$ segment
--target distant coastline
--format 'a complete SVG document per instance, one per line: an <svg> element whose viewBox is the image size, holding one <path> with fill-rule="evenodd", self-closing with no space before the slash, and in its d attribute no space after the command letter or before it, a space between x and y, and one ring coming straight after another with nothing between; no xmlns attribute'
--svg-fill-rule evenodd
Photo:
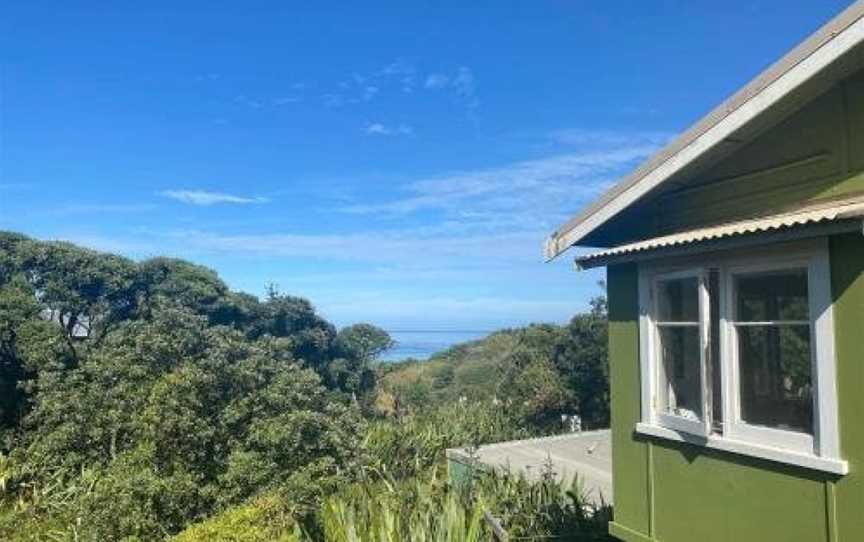
<svg viewBox="0 0 864 542"><path fill-rule="evenodd" d="M387 330L393 340L397 343L395 347L381 356L381 360L387 362L394 362L409 358L424 360L429 359L433 354L447 349L454 345L483 338L495 332L495 330L432 330L402 329L400 330Z"/></svg>

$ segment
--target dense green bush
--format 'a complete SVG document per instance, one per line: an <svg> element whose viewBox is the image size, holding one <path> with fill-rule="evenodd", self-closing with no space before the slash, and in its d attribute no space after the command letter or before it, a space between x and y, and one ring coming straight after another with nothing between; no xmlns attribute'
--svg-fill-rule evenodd
<svg viewBox="0 0 864 542"><path fill-rule="evenodd" d="M253 499L246 503L229 509L197 524L193 525L172 539L175 542L300 542L306 538L299 526L292 518L283 512L288 507L277 496L270 494Z"/></svg>
<svg viewBox="0 0 864 542"><path fill-rule="evenodd" d="M530 433L518 424L503 410L490 403L457 403L445 405L422 412L376 422L369 427L364 440L364 448L367 452L369 467L381 475L398 479L412 476L444 461L444 453L447 448L475 446L486 443L527 437Z"/></svg>
<svg viewBox="0 0 864 542"><path fill-rule="evenodd" d="M610 541L614 540L608 535L608 522L611 518L611 506L591 504L580 489L578 478L573 479L569 486L557 480L548 465L539 481L530 481L521 474L506 473L482 473L475 477L473 491L486 499L490 508L505 527L512 538L551 538L573 542Z"/></svg>
<svg viewBox="0 0 864 542"><path fill-rule="evenodd" d="M378 540L399 541L456 541L489 540L491 535L486 515L494 516L514 539L538 537L577 541L608 541L607 526L611 511L608 507L589 504L580 491L577 480L567 486L558 481L548 465L538 481L530 481L521 475L477 470L464 482L454 485L447 479L443 451L445 447L499 439L506 430L493 410L481 403L440 408L400 420L384 420L370 427L363 446L367 462L356 476L332 478L332 473L314 472L282 487L262 500L257 499L192 528L193 533L206 533L214 540L240 540L248 523L256 523L251 535L258 536L266 517L276 517L267 533L270 537L293 536L303 540L354 541ZM310 497L302 488L326 488ZM184 532L179 540L187 540L188 533Z"/></svg>
<svg viewBox="0 0 864 542"><path fill-rule="evenodd" d="M373 326L356 326L341 333L315 314L309 302L272 291L264 301L230 291L211 270L176 260L156 259L138 263L61 243L44 243L0 232L0 369L4 394L0 406L0 452L3 456L0 489L0 539L75 538L79 540L159 539L182 530L188 523L282 485L299 473L325 465L332 471L357 471L365 421L342 388L327 385L331 362L347 359L348 369L368 380L372 359L390 339Z"/></svg>
<svg viewBox="0 0 864 542"><path fill-rule="evenodd" d="M451 488L442 477L445 449L528 436L549 430L564 411L592 412L591 420L603 420L606 377L597 360L606 351L592 342L606 332L602 304L567 327L538 326L496 334L484 343L459 347L426 365L404 365L391 371L375 366L375 358L392 344L386 332L365 323L338 330L316 314L310 302L270 290L264 300L232 291L209 269L166 257L137 262L60 243L35 241L19 235L0 232L0 541L161 541L181 533L178 540L365 540L374 535L391 540L473 540L487 531L479 512L496 512L514 533L589 532L606 516L586 512L579 499L546 480L541 487L520 480L479 481L468 488ZM475 355L476 363L460 363L455 355ZM580 378L562 379L562 371L574 371ZM379 375L389 380L379 391Z"/></svg>
<svg viewBox="0 0 864 542"><path fill-rule="evenodd" d="M430 405L447 405L463 400L471 402L493 402L510 416L515 423L534 432L557 432L565 427L561 420L561 415L579 415L585 428L609 427L609 389L606 344L608 327L605 298L599 297L592 301L592 309L589 313L577 315L565 326L546 324L499 331L483 339L458 345L433 356L427 363L411 360L382 367L378 406L381 412L391 413L428 409Z"/></svg>
<svg viewBox="0 0 864 542"><path fill-rule="evenodd" d="M607 507L587 504L575 485L567 487L548 475L536 481L505 473L478 473L469 484L453 485L439 475L439 469L428 469L419 475L401 480L369 480L345 485L324 500L304 527L293 521L284 498L273 495L258 498L191 527L176 537L175 542L247 540L253 542L268 540L302 541L323 540L330 542L401 541L470 542L490 540L492 535L490 517L499 524L512 539L552 539L577 542L613 541L606 531L612 511Z"/></svg>

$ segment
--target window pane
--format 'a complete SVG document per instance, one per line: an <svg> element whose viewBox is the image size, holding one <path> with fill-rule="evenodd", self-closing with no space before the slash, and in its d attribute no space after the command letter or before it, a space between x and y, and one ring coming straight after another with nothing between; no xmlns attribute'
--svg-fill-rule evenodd
<svg viewBox="0 0 864 542"><path fill-rule="evenodd" d="M659 309L658 320L662 322L699 322L699 309L698 300L699 282L697 278L688 278L663 281L659 282L658 293L658 299Z"/></svg>
<svg viewBox="0 0 864 542"><path fill-rule="evenodd" d="M741 326L736 329L739 339L739 360L741 419L747 423L780 429L813 433L813 409L811 375L811 358L809 326L795 325L791 326Z"/></svg>
<svg viewBox="0 0 864 542"><path fill-rule="evenodd" d="M660 368L661 374L659 390L660 409L667 413L695 420L702 419L701 379L700 374L700 339L698 326L689 327L666 327L662 326L658 328L662 361Z"/></svg>
<svg viewBox="0 0 864 542"><path fill-rule="evenodd" d="M737 305L738 309L737 321L761 321L794 320L805 321L809 319L807 273L806 269L797 269L755 274L740 275L736 277Z"/></svg>

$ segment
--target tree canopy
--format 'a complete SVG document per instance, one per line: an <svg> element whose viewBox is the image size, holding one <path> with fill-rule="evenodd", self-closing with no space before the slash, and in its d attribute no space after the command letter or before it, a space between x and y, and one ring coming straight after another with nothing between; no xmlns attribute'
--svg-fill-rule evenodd
<svg viewBox="0 0 864 542"><path fill-rule="evenodd" d="M417 519L437 517L434 507L447 505L458 517L460 506L480 506L453 494L436 479L445 448L537 434L560 428L560 414L577 412L592 426L608 422L608 372L605 367L606 304L599 298L590 313L576 316L567 326L539 325L496 333L483 341L457 346L424 363L379 364L376 360L394 343L385 331L365 322L338 329L319 315L309 301L269 288L262 298L231 290L211 269L181 260L161 257L138 262L61 242L46 242L0 231L0 540L164 540L197 523L202 534L255 517L321 539L335 507L363 507L358 495L380 513L386 512L368 496L384 489L398 493L399 506ZM578 501L566 502L566 515L582 514ZM430 509L418 515L411 507L425 499ZM227 540L248 539L248 533L228 533ZM533 488L519 485L529 503ZM251 532L272 533L272 529L247 526Z"/></svg>
<svg viewBox="0 0 864 542"><path fill-rule="evenodd" d="M343 469L355 462L363 418L344 392L359 392L374 385L373 359L392 343L385 332L366 323L339 330L317 314L309 301L270 290L264 299L231 291L212 270L180 260L159 257L139 262L59 242L42 242L2 232L0 242L0 458L12 465L3 483L36 509L42 503L73 502L70 513L82 513L92 524L89 530L106 539L174 533L189 521L258 493L305 469Z"/></svg>
<svg viewBox="0 0 864 542"><path fill-rule="evenodd" d="M561 416L579 415L584 427L609 427L609 393L607 351L607 318L605 297L598 297L591 301L591 312L575 315L567 325L539 324L499 331L479 340L457 345L423 362L409 360L385 367L379 388L379 403L388 404L390 410L426 408L430 405L450 403L459 400L493 400L510 413L526 427L552 429L561 427Z"/></svg>

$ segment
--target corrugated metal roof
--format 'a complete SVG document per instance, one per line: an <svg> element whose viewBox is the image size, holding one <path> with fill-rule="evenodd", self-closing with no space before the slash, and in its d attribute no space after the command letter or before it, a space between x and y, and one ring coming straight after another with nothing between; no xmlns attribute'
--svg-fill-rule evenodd
<svg viewBox="0 0 864 542"><path fill-rule="evenodd" d="M793 227L859 217L864 217L864 197L856 199L830 203L766 217L740 221L696 229L628 244L578 257L576 259L576 265L583 269L604 265L612 258L619 260L631 254L640 254L652 251L737 236L781 230Z"/></svg>

